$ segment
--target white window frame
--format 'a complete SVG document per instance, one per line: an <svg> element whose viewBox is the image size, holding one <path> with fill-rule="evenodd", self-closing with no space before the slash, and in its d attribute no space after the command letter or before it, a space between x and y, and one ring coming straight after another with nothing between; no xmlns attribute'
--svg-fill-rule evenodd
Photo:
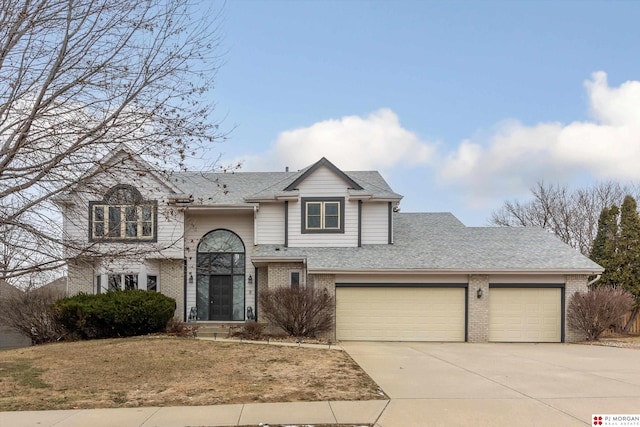
<svg viewBox="0 0 640 427"><path fill-rule="evenodd" d="M305 230L310 231L318 231L322 230L337 231L341 231L341 220L342 222L341 214L342 208L341 201L336 200L322 201L315 200L313 201L305 201ZM320 223L319 227L315 227L309 226L309 205L320 205ZM326 205L337 205L337 226L327 226L326 221L328 216L326 213ZM336 215L330 215L333 217Z"/></svg>
<svg viewBox="0 0 640 427"><path fill-rule="evenodd" d="M155 210L155 206L151 204L131 205L133 204L93 204L91 212L92 218L92 238L96 240L120 240L153 241L156 237ZM110 217L109 212L110 208L118 208L120 212L119 236L111 235L111 228L109 222ZM126 216L127 208L136 208L136 236L127 236L127 223L131 223L134 221L127 221ZM143 219L143 212L145 208L150 210L150 219L147 220ZM102 208L102 221L96 220L96 211ZM150 228L150 235L143 235L144 227L146 223ZM102 225L103 231L103 235L98 235L96 232L98 225Z"/></svg>
<svg viewBox="0 0 640 427"><path fill-rule="evenodd" d="M129 277L134 278L135 282L135 287L132 289L140 289L140 279L141 275L136 273L107 273L106 276L106 285L105 290L106 292L111 291L116 289L111 287L111 278L118 278L118 290L126 290L126 283Z"/></svg>

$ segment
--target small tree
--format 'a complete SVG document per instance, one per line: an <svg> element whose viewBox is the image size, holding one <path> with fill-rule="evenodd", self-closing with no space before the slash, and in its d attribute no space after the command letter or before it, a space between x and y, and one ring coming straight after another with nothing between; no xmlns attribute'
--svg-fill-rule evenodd
<svg viewBox="0 0 640 427"><path fill-rule="evenodd" d="M0 298L0 323L16 330L21 334L31 339L32 344L40 344L59 340L64 335L64 330L61 324L57 321L53 308L54 303L64 296L59 291L45 288L37 289L32 288L25 291L17 290L7 293Z"/></svg>
<svg viewBox="0 0 640 427"><path fill-rule="evenodd" d="M330 330L333 325L333 316L334 298L324 290L308 288L294 288L282 287L278 288L265 290L260 293L259 300L262 316L271 323L281 328L291 336L302 337L314 336Z"/></svg>
<svg viewBox="0 0 640 427"><path fill-rule="evenodd" d="M576 292L571 298L567 310L568 326L585 334L588 340L597 340L604 331L612 326L619 327L625 314L630 310L634 302L632 295L627 291L619 288L605 287L601 287L587 292Z"/></svg>

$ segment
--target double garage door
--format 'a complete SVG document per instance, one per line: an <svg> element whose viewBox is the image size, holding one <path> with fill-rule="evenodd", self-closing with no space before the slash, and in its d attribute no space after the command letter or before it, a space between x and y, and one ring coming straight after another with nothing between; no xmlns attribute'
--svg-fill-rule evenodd
<svg viewBox="0 0 640 427"><path fill-rule="evenodd" d="M336 287L336 335L339 340L391 341L465 341L466 287Z"/></svg>
<svg viewBox="0 0 640 427"><path fill-rule="evenodd" d="M389 341L466 341L467 291L466 285L442 287L400 287L391 285L371 287L336 287L336 335L339 340ZM489 298L489 341L500 342L560 342L562 338L562 288L535 287L497 287L490 289L489 294L482 298Z"/></svg>

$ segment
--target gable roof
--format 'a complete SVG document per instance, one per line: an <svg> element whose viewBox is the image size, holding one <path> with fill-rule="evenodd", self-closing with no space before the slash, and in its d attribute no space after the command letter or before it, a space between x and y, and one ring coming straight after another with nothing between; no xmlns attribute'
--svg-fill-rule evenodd
<svg viewBox="0 0 640 427"><path fill-rule="evenodd" d="M512 272L546 272L591 274L603 272L603 268L564 243L553 234L537 228L483 227L466 227L450 213L395 213L394 218L394 245L365 245L361 247L337 248L287 248L277 245L257 245L251 258L255 261L279 257L305 258L310 272L318 273L325 272L329 273L380 270L411 272L452 272L467 273Z"/></svg>
<svg viewBox="0 0 640 427"><path fill-rule="evenodd" d="M332 163L323 156L319 161L309 167L302 173L291 183L283 190L288 191L295 190L299 184L303 181L310 175L321 167L326 167L330 170L336 175L343 180L352 187L349 187L356 190L364 190L361 186L350 177L338 168Z"/></svg>
<svg viewBox="0 0 640 427"><path fill-rule="evenodd" d="M181 189L176 186L164 176L159 173L147 162L139 155L132 151L129 147L124 144L119 144L116 148L81 175L76 181L74 185L63 193L54 197L53 201L57 203L63 204L69 201L69 195L78 189L79 183L87 184L85 180L93 178L99 175L102 171L106 171L112 168L120 161L125 158L135 163L137 167L136 171L143 171L147 173L158 183L162 185L171 192L181 196Z"/></svg>
<svg viewBox="0 0 640 427"><path fill-rule="evenodd" d="M245 204L263 201L274 201L279 198L296 197L298 193L296 186L305 179L315 170L322 166L336 169L338 174L346 183L352 187L349 192L353 197L364 196L384 200L399 201L402 197L391 189L379 172L375 171L362 171L344 172L338 169L324 158L314 164L302 170L293 172L177 172L171 175L171 183L178 187L182 193L192 195L195 205L213 205L217 204L234 205Z"/></svg>

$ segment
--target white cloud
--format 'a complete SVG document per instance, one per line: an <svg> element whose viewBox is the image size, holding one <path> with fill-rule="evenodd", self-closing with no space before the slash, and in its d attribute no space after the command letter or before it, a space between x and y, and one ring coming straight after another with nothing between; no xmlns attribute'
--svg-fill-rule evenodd
<svg viewBox="0 0 640 427"><path fill-rule="evenodd" d="M461 143L454 152L446 153L438 174L441 182L458 186L472 199L478 200L500 194L526 191L536 180L557 181L564 182L579 174L585 174L601 179L634 180L640 179L640 81L629 81L617 87L609 87L604 71L592 74L592 79L585 82L592 115L592 121L576 122L565 125L558 123L543 123L533 126L526 126L516 121L500 123L495 133L485 141L466 140Z"/></svg>
<svg viewBox="0 0 640 427"><path fill-rule="evenodd" d="M243 170L280 170L287 166L294 170L303 168L325 157L344 170L387 170L400 166L412 166L428 163L435 153L434 145L421 141L418 136L402 127L397 115L391 109L380 109L365 117L357 116L350 116L318 122L310 126L286 131L280 133L274 146L266 155L244 157Z"/></svg>

